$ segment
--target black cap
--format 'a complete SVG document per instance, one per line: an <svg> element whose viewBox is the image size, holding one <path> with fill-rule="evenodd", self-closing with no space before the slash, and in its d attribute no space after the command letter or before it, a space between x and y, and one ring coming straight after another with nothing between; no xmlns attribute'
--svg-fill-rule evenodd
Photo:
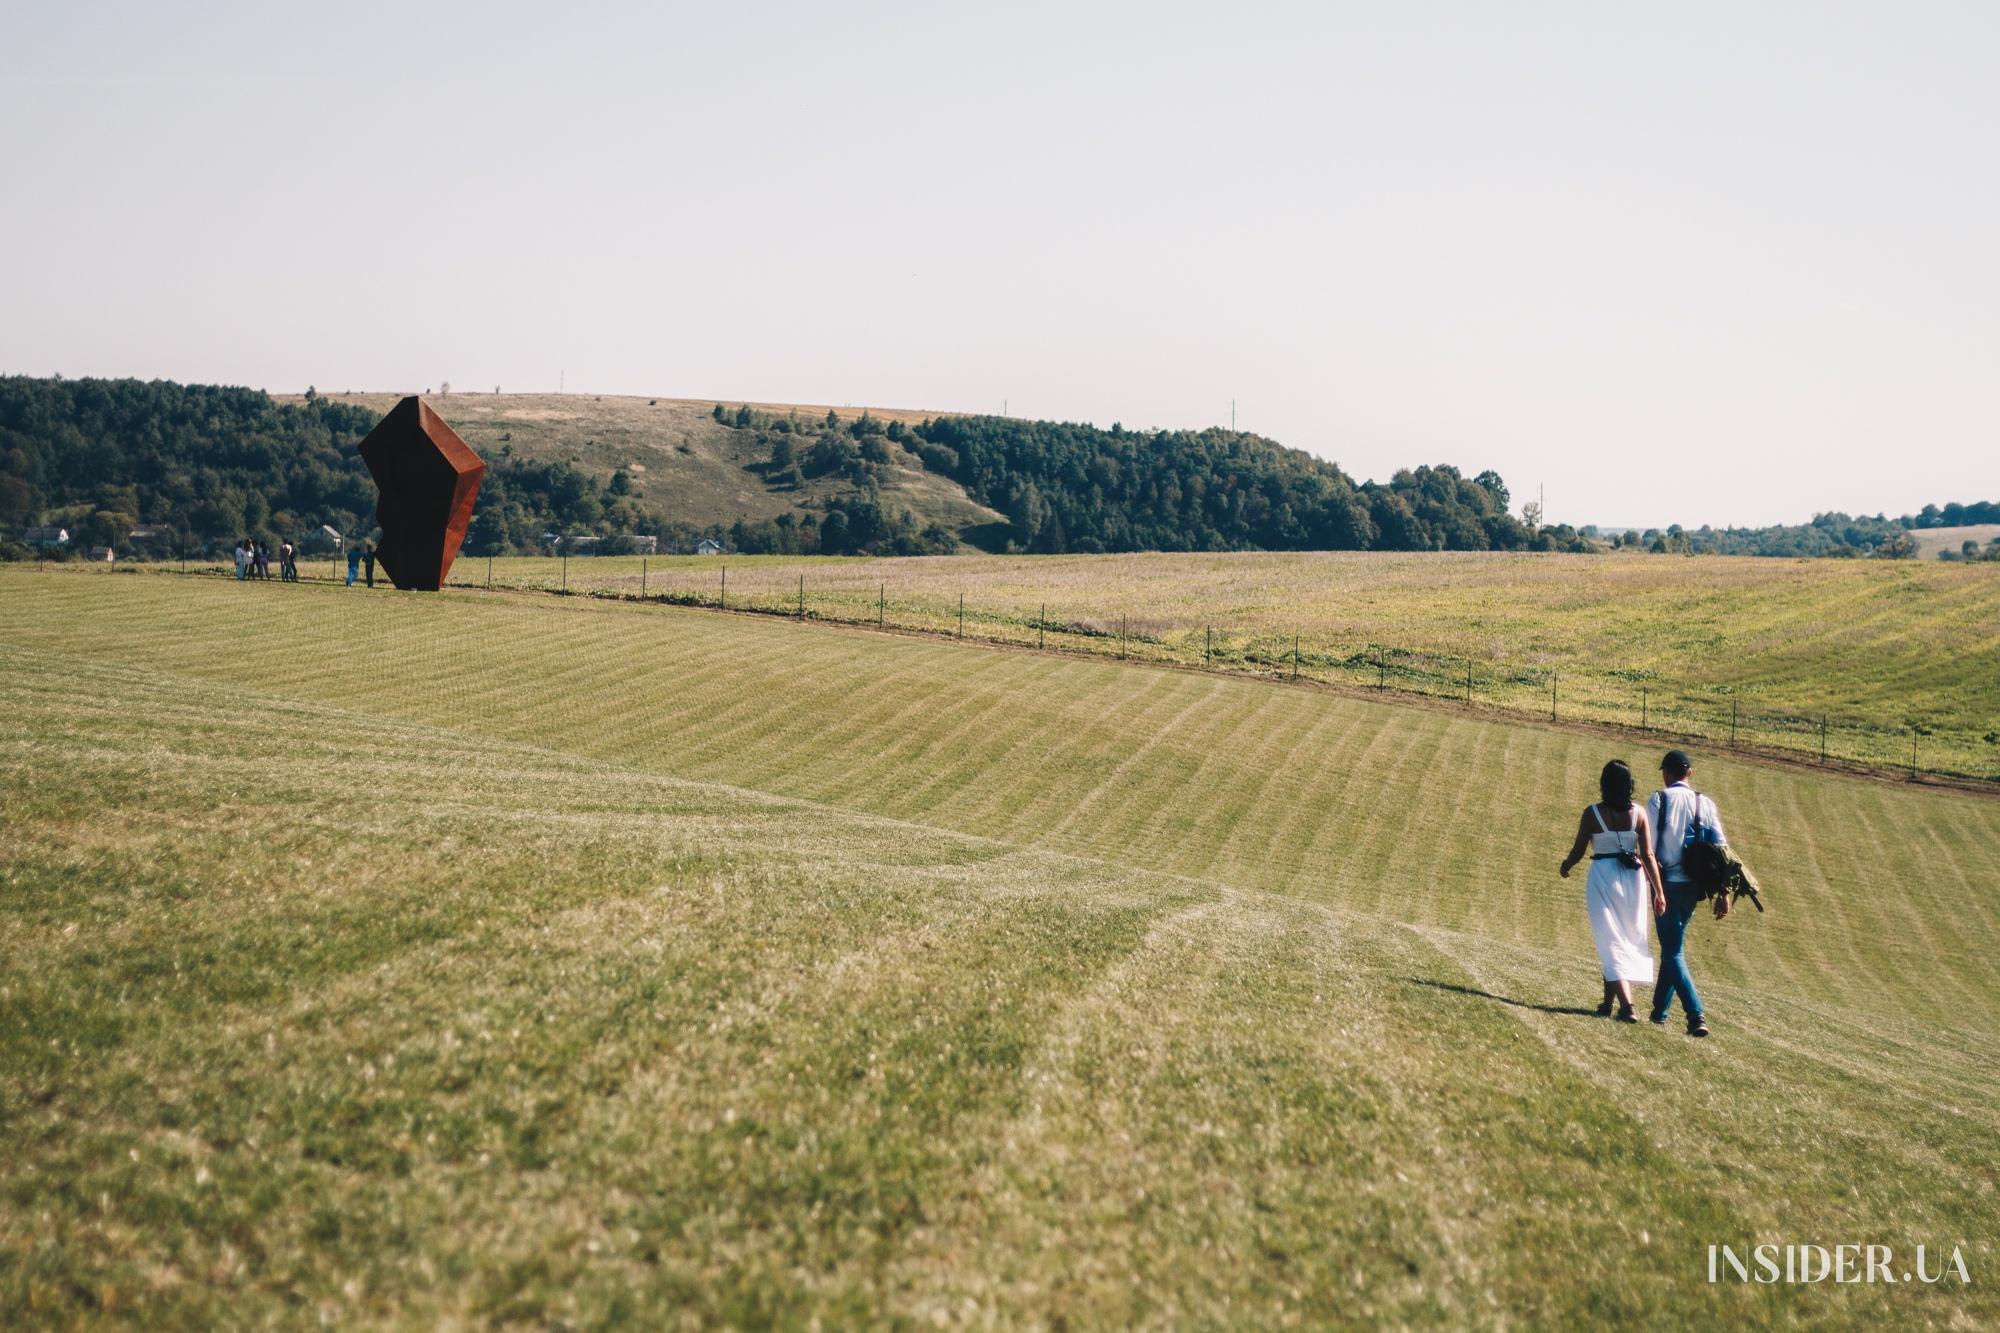
<svg viewBox="0 0 2000 1333"><path fill-rule="evenodd" d="M1684 773L1690 771L1692 767L1692 759L1684 750L1675 749L1667 752L1663 758L1661 765L1663 770L1678 773Z"/></svg>

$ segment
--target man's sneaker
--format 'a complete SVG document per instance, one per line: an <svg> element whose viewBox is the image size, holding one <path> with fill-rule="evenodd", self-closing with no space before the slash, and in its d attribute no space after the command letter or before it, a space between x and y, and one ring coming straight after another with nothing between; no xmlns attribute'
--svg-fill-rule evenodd
<svg viewBox="0 0 2000 1333"><path fill-rule="evenodd" d="M1687 1030L1689 1037L1706 1037L1710 1035L1710 1031L1703 1017L1698 1015L1689 1020Z"/></svg>
<svg viewBox="0 0 2000 1333"><path fill-rule="evenodd" d="M1667 1025L1667 1016L1662 1013L1654 1013L1649 1015L1649 1022L1653 1025L1663 1027Z"/></svg>

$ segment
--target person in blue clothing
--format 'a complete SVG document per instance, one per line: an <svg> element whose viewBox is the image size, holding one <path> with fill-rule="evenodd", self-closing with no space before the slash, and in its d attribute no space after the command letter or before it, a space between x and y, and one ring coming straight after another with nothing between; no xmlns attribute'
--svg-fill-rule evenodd
<svg viewBox="0 0 2000 1333"><path fill-rule="evenodd" d="M1713 830L1713 840L1724 841L1719 813L1713 800L1692 788L1693 763L1687 752L1675 748L1664 756L1660 767L1664 786L1647 800L1646 813L1655 841L1655 856L1664 880L1665 909L1655 919L1662 954L1650 1015L1651 1023L1664 1026L1676 997L1684 1009L1689 1036L1706 1037L1710 1032L1699 995L1685 958L1685 934L1700 902L1681 861L1695 818ZM1729 894L1716 894L1714 913L1719 920L1729 912Z"/></svg>
<svg viewBox="0 0 2000 1333"><path fill-rule="evenodd" d="M361 552L358 545L353 545L348 547L347 556L347 567L346 586L352 587L360 577Z"/></svg>

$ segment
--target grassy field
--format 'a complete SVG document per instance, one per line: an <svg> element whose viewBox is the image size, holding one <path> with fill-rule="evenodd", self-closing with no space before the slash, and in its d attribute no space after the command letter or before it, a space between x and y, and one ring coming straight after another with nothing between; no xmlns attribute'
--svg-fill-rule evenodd
<svg viewBox="0 0 2000 1333"><path fill-rule="evenodd" d="M1528 716L1559 716L1634 726L1644 722L1705 741L1738 743L1819 755L1824 718L1830 755L1888 767L1916 759L1920 768L2000 780L2000 564L1481 554L1294 553L832 560L762 557L648 559L604 557L568 561L526 557L494 560L490 576L497 585L650 594L718 602L726 563L731 606L795 610L802 576L809 615L956 634L962 593L967 637L1290 674L1295 634L1302 677L1463 698L1469 662L1478 703ZM486 560L463 559L453 582L480 586L490 577Z"/></svg>
<svg viewBox="0 0 2000 1333"><path fill-rule="evenodd" d="M670 521L725 528L739 517L755 522L776 517L853 488L834 476L808 480L796 489L768 487L753 468L769 461L769 450L755 445L755 432L729 429L711 419L712 401L570 394L453 394L428 400L476 451L491 460L506 450L526 459L573 464L603 479L625 468L640 498ZM996 520L1000 516L970 500L957 483L924 470L915 459L897 451L898 461L888 466L880 490L889 510L909 509L920 527L935 520L954 532ZM386 412L402 394L328 394L331 399ZM754 405L766 410L818 420L829 407ZM938 414L870 408L875 417L913 422ZM863 408L833 407L844 420L859 416ZM281 401L302 401L298 396L274 395Z"/></svg>
<svg viewBox="0 0 2000 1333"><path fill-rule="evenodd" d="M1552 874L1606 747L1602 738L1233 679L623 603L460 592L424 597L84 573L0 569L0 1162L0 1306L26 1323L848 1323L1309 1326L1329 1323L1991 1326L2000 1121L2000 800L1741 763L1705 761L1699 774L1767 882L1772 913L1699 926L1694 950L1719 1033L1709 1043L1580 1016L1597 989L1578 885ZM1962 1246L1974 1285L1710 1286L1706 1245L1795 1242Z"/></svg>

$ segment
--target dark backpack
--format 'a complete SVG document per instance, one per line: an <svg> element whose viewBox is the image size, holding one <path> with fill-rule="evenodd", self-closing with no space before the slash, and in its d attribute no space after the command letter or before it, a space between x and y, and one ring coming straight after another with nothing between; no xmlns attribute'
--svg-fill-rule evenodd
<svg viewBox="0 0 2000 1333"><path fill-rule="evenodd" d="M1706 898L1721 890L1728 877L1727 858L1722 851L1723 844L1716 829L1702 818L1702 796L1698 789L1689 788L1694 798L1694 812L1683 841L1680 864L1698 898ZM1655 822L1656 857L1663 848L1663 831L1666 800L1663 790L1660 816Z"/></svg>

